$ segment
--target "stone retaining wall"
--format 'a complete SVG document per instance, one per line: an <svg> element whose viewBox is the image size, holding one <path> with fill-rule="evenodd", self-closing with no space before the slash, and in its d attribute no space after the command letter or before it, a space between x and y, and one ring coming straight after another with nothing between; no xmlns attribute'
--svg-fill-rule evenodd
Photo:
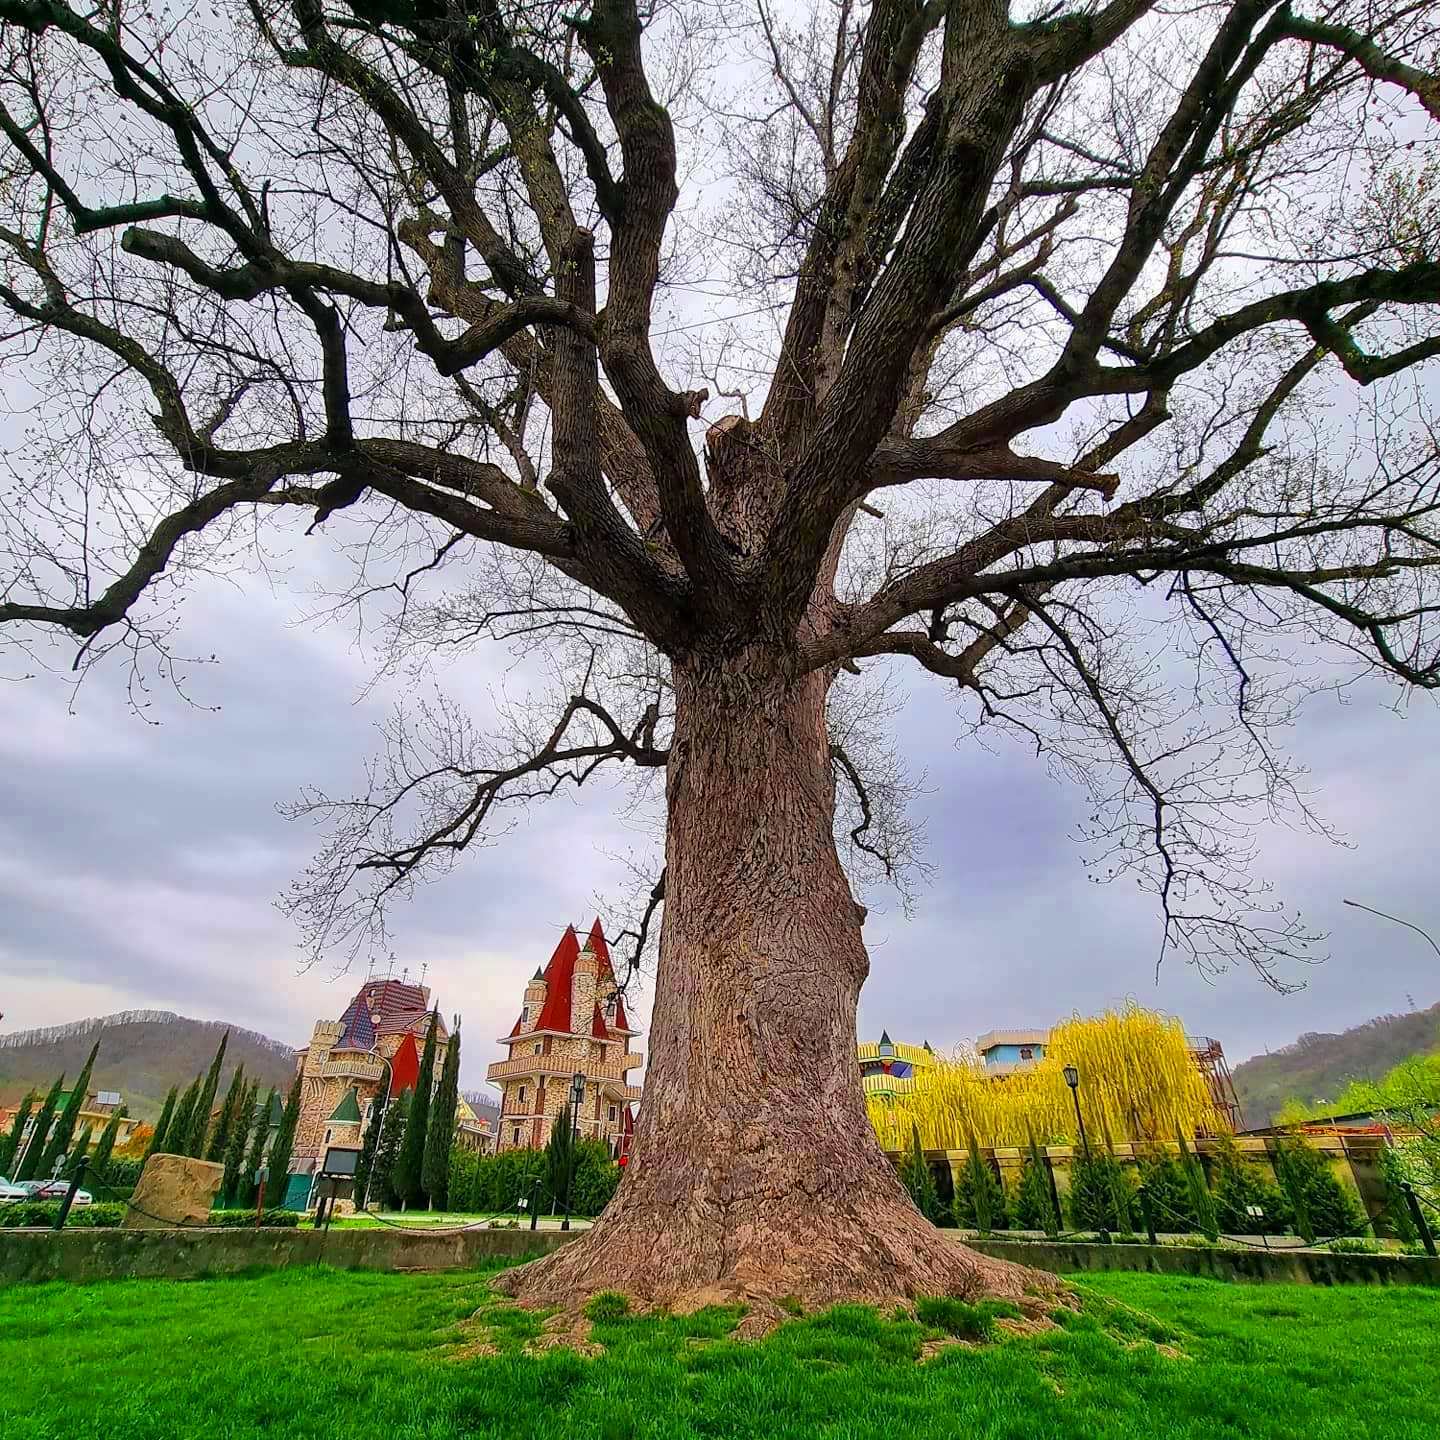
<svg viewBox="0 0 1440 1440"><path fill-rule="evenodd" d="M1389 1254L1339 1254L1322 1251L1116 1244L1058 1241L1013 1241L956 1237L955 1243L963 1243L984 1254L1061 1274L1117 1270L1205 1277L1229 1281L1282 1282L1323 1284L1411 1284L1440 1286L1440 1259Z"/></svg>
<svg viewBox="0 0 1440 1440"><path fill-rule="evenodd" d="M442 1234L382 1228L337 1229L329 1231L227 1227L210 1229L146 1230L0 1230L0 1285L61 1279L82 1282L127 1278L192 1278L198 1275L313 1264L384 1271L464 1269L497 1257L524 1257L546 1253L583 1232L474 1229Z"/></svg>

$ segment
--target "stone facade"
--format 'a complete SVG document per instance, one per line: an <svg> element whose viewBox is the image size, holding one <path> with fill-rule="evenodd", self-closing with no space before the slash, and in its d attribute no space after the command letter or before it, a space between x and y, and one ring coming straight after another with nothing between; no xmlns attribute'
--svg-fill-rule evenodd
<svg viewBox="0 0 1440 1440"><path fill-rule="evenodd" d="M497 1149L545 1146L553 1121L568 1100L574 1074L586 1076L585 1096L576 1128L581 1138L601 1139L619 1159L625 1157L633 1127L632 1103L640 1099L640 1087L627 1083L627 1073L643 1062L630 1043L640 1033L629 1025L600 922L597 918L583 949L573 926L569 927L545 969L538 970L525 989L522 1011L510 1033L499 1042L508 1047L509 1059L491 1064L486 1077L502 1091Z"/></svg>

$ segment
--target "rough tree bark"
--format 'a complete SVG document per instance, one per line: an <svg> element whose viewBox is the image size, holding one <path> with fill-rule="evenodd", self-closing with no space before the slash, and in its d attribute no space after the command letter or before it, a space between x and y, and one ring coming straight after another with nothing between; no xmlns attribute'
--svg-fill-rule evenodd
<svg viewBox="0 0 1440 1440"><path fill-rule="evenodd" d="M792 1295L809 1308L851 1299L890 1304L929 1294L1023 1298L1055 1292L1053 1277L979 1255L947 1238L918 1213L885 1156L868 1119L855 1058L857 1000L870 966L861 934L864 911L853 896L834 841L834 790L825 713L829 676L816 672L792 679L792 656L757 644L729 658L697 660L675 669L676 723L667 776L666 898L645 1089L631 1158L616 1198L592 1230L562 1250L501 1277L500 1286L525 1301L570 1306L603 1289L681 1310L717 1303L745 1303L755 1324L780 1314L776 1301Z"/></svg>

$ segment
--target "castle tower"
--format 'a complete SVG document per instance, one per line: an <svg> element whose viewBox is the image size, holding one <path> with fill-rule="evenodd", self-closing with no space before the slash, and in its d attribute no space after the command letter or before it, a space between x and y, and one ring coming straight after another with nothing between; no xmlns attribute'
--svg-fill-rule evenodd
<svg viewBox="0 0 1440 1440"><path fill-rule="evenodd" d="M601 924L597 917L583 948L573 926L567 928L548 964L527 985L521 1012L509 1035L499 1041L508 1047L509 1059L491 1064L486 1077L503 1091L497 1138L498 1149L545 1146L552 1124L568 1100L574 1073L586 1076L585 1099L575 1123L581 1137L603 1140L615 1155L624 1157L633 1128L632 1104L640 1098L640 1087L628 1083L627 1072L643 1063L629 1043L638 1032L629 1026Z"/></svg>

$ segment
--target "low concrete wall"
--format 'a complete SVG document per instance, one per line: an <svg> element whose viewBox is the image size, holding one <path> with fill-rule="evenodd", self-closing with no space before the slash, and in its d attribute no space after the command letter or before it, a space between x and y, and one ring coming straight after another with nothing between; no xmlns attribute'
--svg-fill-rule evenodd
<svg viewBox="0 0 1440 1440"><path fill-rule="evenodd" d="M118 1229L0 1230L0 1285L61 1279L81 1282L126 1278L192 1278L198 1275L313 1264L386 1271L465 1269L496 1257L522 1257L547 1253L583 1232L472 1229L443 1235L383 1228L336 1229L327 1233L306 1229L218 1228L130 1231Z"/></svg>
<svg viewBox="0 0 1440 1440"><path fill-rule="evenodd" d="M1120 1244L1055 1241L1012 1241L972 1238L962 1240L958 1235L955 1240L987 1255L1062 1274L1118 1270L1206 1277L1230 1281L1281 1282L1324 1284L1412 1284L1440 1286L1440 1259L1389 1254L1338 1254L1321 1251Z"/></svg>

